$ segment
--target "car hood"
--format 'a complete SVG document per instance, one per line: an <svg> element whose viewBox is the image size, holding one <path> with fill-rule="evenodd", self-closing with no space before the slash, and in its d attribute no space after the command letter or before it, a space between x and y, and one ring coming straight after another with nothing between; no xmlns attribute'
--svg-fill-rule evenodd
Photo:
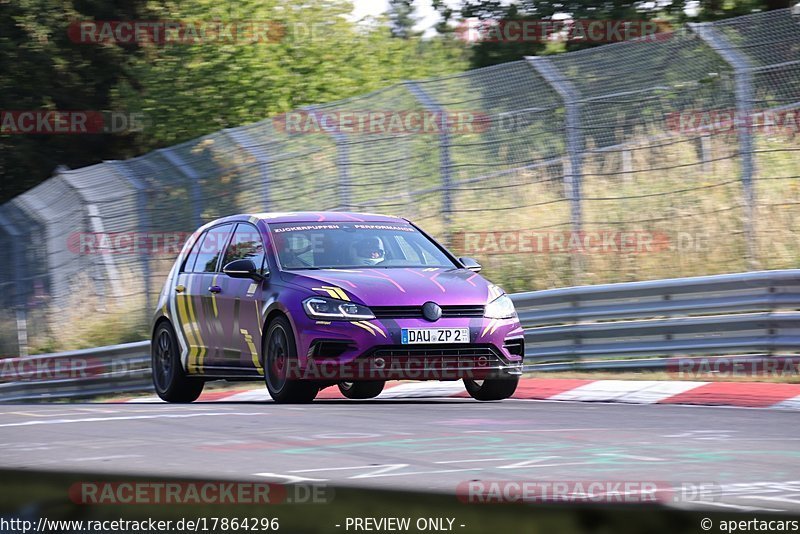
<svg viewBox="0 0 800 534"><path fill-rule="evenodd" d="M369 306L406 306L421 305L429 301L442 305L481 305L486 303L490 294L499 296L500 290L476 273L463 269L425 268L397 268L375 269L334 269L285 271L281 273L284 281L308 289L309 293L340 298L342 290L349 300Z"/></svg>

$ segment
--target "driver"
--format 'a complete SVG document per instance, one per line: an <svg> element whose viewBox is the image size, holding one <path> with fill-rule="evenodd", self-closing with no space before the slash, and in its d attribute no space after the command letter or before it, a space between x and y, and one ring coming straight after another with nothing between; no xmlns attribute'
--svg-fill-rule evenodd
<svg viewBox="0 0 800 534"><path fill-rule="evenodd" d="M385 251L382 240L378 237L367 237L356 242L354 246L355 259L355 263L361 265L376 265L384 261L385 257Z"/></svg>

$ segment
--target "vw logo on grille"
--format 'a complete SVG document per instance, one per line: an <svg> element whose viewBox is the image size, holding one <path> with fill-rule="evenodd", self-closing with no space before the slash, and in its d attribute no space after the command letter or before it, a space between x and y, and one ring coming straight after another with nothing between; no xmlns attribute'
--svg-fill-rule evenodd
<svg viewBox="0 0 800 534"><path fill-rule="evenodd" d="M424 304L422 309L423 317L427 320L433 322L438 320L442 315L442 310L440 306L433 302L428 301Z"/></svg>

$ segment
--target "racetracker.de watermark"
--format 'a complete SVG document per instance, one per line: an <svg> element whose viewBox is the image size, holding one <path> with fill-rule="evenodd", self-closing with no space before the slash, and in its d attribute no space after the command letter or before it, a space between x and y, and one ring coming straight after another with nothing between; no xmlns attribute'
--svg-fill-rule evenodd
<svg viewBox="0 0 800 534"><path fill-rule="evenodd" d="M800 110L784 110L780 111L764 110L755 110L745 115L734 109L718 109L716 110L687 110L679 112L671 112L666 115L666 124L668 129L673 132L683 134L718 134L735 133L739 131L748 131L754 133L794 136L800 132Z"/></svg>
<svg viewBox="0 0 800 534"><path fill-rule="evenodd" d="M573 19L551 20L477 19L466 19L458 25L455 31L458 38L469 43L543 43L555 41L597 43L612 43L638 39L646 42L668 38L673 27L666 21L648 20L591 20Z"/></svg>
<svg viewBox="0 0 800 534"><path fill-rule="evenodd" d="M78 44L157 45L185 45L218 44L218 45L275 43L283 40L287 31L285 24L275 21L240 20L236 21L206 20L103 20L99 21L73 21L68 28L68 36L71 41Z"/></svg>
<svg viewBox="0 0 800 534"><path fill-rule="evenodd" d="M329 503L333 498L333 489L321 484L282 484L267 482L193 481L111 481L107 482L81 481L73 484L68 490L69 499L76 504L87 505L232 505L321 504Z"/></svg>
<svg viewBox="0 0 800 534"><path fill-rule="evenodd" d="M146 128L145 115L141 113L115 112L80 110L0 110L0 134L37 135L111 134L141 132Z"/></svg>
<svg viewBox="0 0 800 534"><path fill-rule="evenodd" d="M761 357L736 356L732 357L681 358L672 360L667 363L666 371L676 378L681 379L744 378L777 378L796 377L800 376L800 357L783 357L779 356Z"/></svg>
<svg viewBox="0 0 800 534"><path fill-rule="evenodd" d="M187 232L74 232L67 237L67 247L70 252L79 255L110 254L141 254L173 257L180 253L183 245L193 233ZM220 252L225 245L228 236L227 232L216 232L212 231L207 233L208 237L203 244L202 252L206 253L215 252ZM259 238L254 234L254 240Z"/></svg>
<svg viewBox="0 0 800 534"><path fill-rule="evenodd" d="M513 503L593 503L614 504L637 503L662 503L713 502L719 494L719 486L712 482L685 482L593 480L570 481L506 480L490 481L472 480L459 483L456 489L457 498L462 502L470 504Z"/></svg>
<svg viewBox="0 0 800 534"><path fill-rule="evenodd" d="M21 357L19 358L6 358L0 359L0 382L38 381L43 380L78 379L100 375L109 370L99 358L83 357L40 358L36 357Z"/></svg>
<svg viewBox="0 0 800 534"><path fill-rule="evenodd" d="M612 229L580 232L564 231L542 231L521 229L504 231L456 232L453 236L453 248L467 255L536 254L568 254L572 253L593 254L644 254L671 251L696 252L707 248L707 236L681 232L674 234L656 231L623 231Z"/></svg>
<svg viewBox="0 0 800 534"><path fill-rule="evenodd" d="M320 110L298 110L279 115L272 119L275 130L288 134L357 134L361 135L388 134L428 134L439 135L445 132L453 134L473 134L486 132L491 125L491 119L486 113L477 111L449 111L443 112L419 110L354 110L350 111Z"/></svg>
<svg viewBox="0 0 800 534"><path fill-rule="evenodd" d="M310 358L302 365L295 358L285 364L285 368L279 368L277 362L272 370L273 374L295 380L307 380L335 382L357 380L455 380L466 378L480 380L491 377L497 372L498 362L493 358L483 355L467 356L376 356L343 362L338 360L338 355L322 353ZM387 333L373 325L370 329L362 320L361 325L367 328L375 335L383 338ZM516 362L521 365L522 358L518 356Z"/></svg>

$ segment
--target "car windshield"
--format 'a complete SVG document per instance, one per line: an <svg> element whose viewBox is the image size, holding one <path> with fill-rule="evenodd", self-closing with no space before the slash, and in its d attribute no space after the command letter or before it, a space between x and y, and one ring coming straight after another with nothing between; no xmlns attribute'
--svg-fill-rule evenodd
<svg viewBox="0 0 800 534"><path fill-rule="evenodd" d="M437 245L411 225L390 223L290 223L284 224L270 224L270 229L281 266L285 270L316 269L427 267L453 268L457 267Z"/></svg>

